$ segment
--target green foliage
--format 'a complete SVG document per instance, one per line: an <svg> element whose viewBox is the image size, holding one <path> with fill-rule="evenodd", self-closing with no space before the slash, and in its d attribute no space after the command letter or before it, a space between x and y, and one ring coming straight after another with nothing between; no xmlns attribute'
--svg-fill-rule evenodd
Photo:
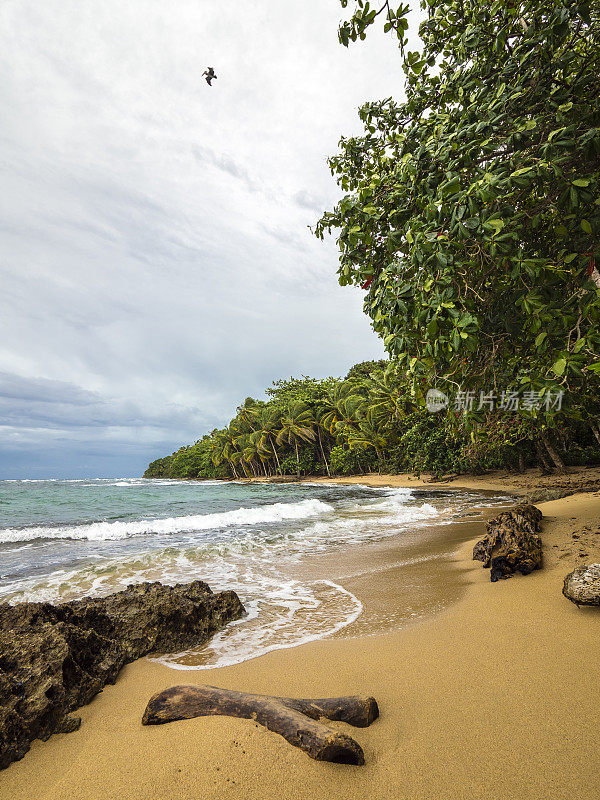
<svg viewBox="0 0 600 800"><path fill-rule="evenodd" d="M399 437L398 444L389 455L392 468L398 471L411 471L419 474L424 472L437 474L470 472L480 473L486 470L511 466L515 459L509 446L496 446L483 438L472 438L463 421L450 414L439 416L420 410L405 418L402 425L403 431Z"/></svg>
<svg viewBox="0 0 600 800"><path fill-rule="evenodd" d="M397 362L373 362L374 371L368 372L362 363L349 371L350 380L329 378L323 381L306 378L277 381L267 393L272 399L266 402L246 398L227 427L215 430L195 443L149 465L144 477L168 477L193 479L267 477L271 475L345 475L379 471L423 473L475 472L504 467L520 469L535 462L538 433L527 420L514 413L488 412L479 420L476 432L464 415L453 410L432 414L416 406L410 398L403 371ZM568 463L596 464L600 453L594 429L600 435L593 419L584 422L567 422L558 433L553 445Z"/></svg>
<svg viewBox="0 0 600 800"><path fill-rule="evenodd" d="M428 17L420 26L421 51L406 52L406 6L394 11L387 2L376 11L361 1L339 31L341 44L364 38L367 28L381 18L401 43L406 100L369 102L359 111L365 134L341 140L341 153L330 160L331 170L346 195L317 225L318 236L336 229L340 251L339 280L342 285L370 282L364 306L388 351L404 372L404 386L418 405L429 387L485 390L515 387L539 393L565 391L562 409L520 410L519 415L532 433L564 423L564 417L583 418L596 413L600 371L600 306L598 285L587 276L600 261L600 2L576 0L427 0ZM485 428L485 420L474 412L467 421L474 432Z"/></svg>
<svg viewBox="0 0 600 800"><path fill-rule="evenodd" d="M376 469L378 465L376 459L374 450L370 452L366 452L345 447L339 445L332 448L330 465L332 473L342 475L360 474L370 472Z"/></svg>
<svg viewBox="0 0 600 800"><path fill-rule="evenodd" d="M171 456L165 456L167 457L160 458L150 463L144 474L144 478L163 478L170 477L170 466L172 458Z"/></svg>
<svg viewBox="0 0 600 800"><path fill-rule="evenodd" d="M319 468L318 457L315 453L314 449L310 447L300 447L298 453L292 452L281 460L281 470L283 475L308 475L315 474L325 470Z"/></svg>
<svg viewBox="0 0 600 800"><path fill-rule="evenodd" d="M361 362L351 367L344 380L349 381L358 381L366 379L373 373L379 370L384 370L389 362L386 359Z"/></svg>

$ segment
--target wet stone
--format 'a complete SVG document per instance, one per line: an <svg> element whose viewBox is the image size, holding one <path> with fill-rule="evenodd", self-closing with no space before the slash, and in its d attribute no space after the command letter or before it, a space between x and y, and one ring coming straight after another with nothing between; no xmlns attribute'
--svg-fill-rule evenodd
<svg viewBox="0 0 600 800"><path fill-rule="evenodd" d="M600 606L600 564L596 563L579 567L567 575L564 580L563 589L563 595L577 605L585 605Z"/></svg>

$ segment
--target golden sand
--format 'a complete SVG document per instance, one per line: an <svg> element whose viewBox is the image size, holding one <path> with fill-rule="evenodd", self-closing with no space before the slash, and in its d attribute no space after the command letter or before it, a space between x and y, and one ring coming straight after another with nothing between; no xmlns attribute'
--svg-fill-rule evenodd
<svg viewBox="0 0 600 800"><path fill-rule="evenodd" d="M83 721L80 731L35 743L25 758L0 774L1 800L114 800L196 800L226 798L278 798L434 800L600 798L600 609L578 609L560 594L564 575L577 564L600 560L600 495L587 493L539 504L544 513L545 568L532 575L490 584L488 571L470 560L470 546L463 547L456 563L468 585L461 598L445 611L403 629L373 636L329 639L269 654L239 665L207 671L177 672L144 659L124 668L117 682L81 711ZM382 717L366 730L339 727L356 738L366 753L365 767L317 763L273 733L244 719L202 718L154 727L142 727L141 714L152 693L175 683L205 683L254 692L302 696L372 694L378 701ZM509 490L507 475L496 480L459 479L456 485ZM355 482L406 485L404 479L370 475Z"/></svg>

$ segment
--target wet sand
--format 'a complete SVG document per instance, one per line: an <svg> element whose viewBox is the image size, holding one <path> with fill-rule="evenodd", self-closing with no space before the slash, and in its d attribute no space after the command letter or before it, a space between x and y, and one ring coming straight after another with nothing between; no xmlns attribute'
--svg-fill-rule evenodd
<svg viewBox="0 0 600 800"><path fill-rule="evenodd" d="M470 543L462 546L453 569L459 583L458 599L443 611L404 628L370 636L336 637L269 654L238 665L204 672L176 672L145 659L125 668L117 681L80 712L84 722L78 732L35 743L25 758L0 774L1 800L25 800L34 796L48 800L235 798L390 798L406 800L515 798L552 800L599 797L600 775L598 736L600 721L600 609L578 609L561 595L562 578L576 564L600 560L600 495L581 494L538 505L544 512L545 569L491 585L488 572L470 560ZM316 763L279 737L244 719L204 718L145 728L139 723L146 703L153 692L180 682L211 684L255 692L303 696L371 694L378 700L382 716L369 729L357 730L338 725L356 738L366 753L365 767ZM403 606L400 587L394 594L394 581L386 579L384 588L370 576L372 603ZM476 488L511 489L479 479ZM361 590L369 597L369 584Z"/></svg>

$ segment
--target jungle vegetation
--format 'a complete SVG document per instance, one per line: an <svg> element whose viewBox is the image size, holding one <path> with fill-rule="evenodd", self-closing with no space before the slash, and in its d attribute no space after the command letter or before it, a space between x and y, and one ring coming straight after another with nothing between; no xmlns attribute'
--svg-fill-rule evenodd
<svg viewBox="0 0 600 800"><path fill-rule="evenodd" d="M315 379L306 376L276 381L266 392L268 400L245 399L233 420L224 428L214 430L196 442L150 464L144 477L204 479L321 475L360 474L374 471L446 474L505 467L518 471L537 463L546 472L557 466L548 450L539 448L534 436L524 435L519 441L508 441L498 433L496 413L487 412L486 435L474 435L463 411L452 406L434 414L415 402L407 387L403 369L394 359L356 364L344 378ZM597 432L587 424L573 420L565 428L551 432L548 442L560 464L600 464ZM507 415L517 423L518 414Z"/></svg>

